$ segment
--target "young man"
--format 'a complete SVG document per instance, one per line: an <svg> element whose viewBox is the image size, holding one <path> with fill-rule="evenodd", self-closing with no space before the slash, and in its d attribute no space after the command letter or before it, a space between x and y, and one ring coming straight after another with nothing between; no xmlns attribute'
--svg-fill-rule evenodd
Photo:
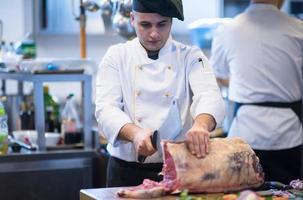
<svg viewBox="0 0 303 200"><path fill-rule="evenodd" d="M166 135L166 139L185 140L190 151L199 158L204 157L209 151L209 134L224 118L224 104L211 68L204 54L196 47L190 47L173 40L171 36L172 17L183 20L182 0L134 0L131 21L138 37L123 44L114 45L109 48L100 65L96 86L96 118L108 142L107 148L110 154L107 177L107 187L139 185L145 177L154 180L162 179L158 174L162 168L162 158L153 145L150 136L165 123L165 132L158 132L159 135ZM138 156L148 156L143 163L138 162Z"/></svg>
<svg viewBox="0 0 303 200"><path fill-rule="evenodd" d="M303 133L301 119L301 111L303 84L302 74L303 70L303 22L287 15L279 10L284 0L251 0L251 4L244 13L240 14L230 23L220 28L214 38L210 60L215 69L215 73L221 83L229 83L229 98L236 103L236 113L229 132L230 137L242 137L252 146L260 160L265 173L265 179L269 181L281 181L288 185L291 180L300 178L300 171L303 167L301 162L302 154Z"/></svg>

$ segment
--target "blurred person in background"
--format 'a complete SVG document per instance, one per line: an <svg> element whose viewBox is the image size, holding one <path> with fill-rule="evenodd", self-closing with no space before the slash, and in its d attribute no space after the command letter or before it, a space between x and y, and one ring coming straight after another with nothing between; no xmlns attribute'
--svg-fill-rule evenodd
<svg viewBox="0 0 303 200"><path fill-rule="evenodd" d="M138 37L125 43L111 46L100 63L96 84L96 118L108 142L107 148L110 154L107 175L107 186L110 187L139 185L146 178L158 181L162 180L158 174L162 171L163 161L158 152L153 145L150 137L155 130L162 126L164 122L169 122L170 125L166 127L166 135L177 127L180 133L175 140L185 140L190 152L199 158L203 158L209 151L209 132L215 129L216 125L221 123L225 114L224 104L214 75L206 57L198 47L191 47L173 40L171 34L172 18L183 20L182 0L133 0L133 11L131 15L131 21ZM144 163L138 161L139 154L147 157Z"/></svg>
<svg viewBox="0 0 303 200"><path fill-rule="evenodd" d="M265 181L279 181L287 184L294 179L302 178L302 150L303 136L301 111L303 84L302 72L303 64L303 22L280 11L284 0L251 0L249 7L242 13L237 16L229 23L218 28L213 39L210 61L214 68L214 72L219 83L229 87L229 99L235 102L235 115L228 134L229 137L240 137L244 139L252 146L260 160L265 173Z"/></svg>

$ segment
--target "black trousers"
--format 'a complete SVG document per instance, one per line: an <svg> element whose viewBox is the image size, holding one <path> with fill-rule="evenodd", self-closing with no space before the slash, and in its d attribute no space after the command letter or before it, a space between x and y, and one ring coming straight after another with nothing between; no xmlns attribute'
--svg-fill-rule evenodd
<svg viewBox="0 0 303 200"><path fill-rule="evenodd" d="M285 184L289 184L291 180L298 179L302 179L303 155L303 145L289 149L281 150L254 150L256 154L259 158L265 174L265 181L277 181L281 182Z"/></svg>
<svg viewBox="0 0 303 200"><path fill-rule="evenodd" d="M107 179L106 186L109 187L133 186L139 185L142 183L144 179L150 179L156 181L161 181L163 177L159 174L162 170L163 163L156 163L142 164L135 162L127 162L117 158L110 156L108 161L107 174Z"/></svg>

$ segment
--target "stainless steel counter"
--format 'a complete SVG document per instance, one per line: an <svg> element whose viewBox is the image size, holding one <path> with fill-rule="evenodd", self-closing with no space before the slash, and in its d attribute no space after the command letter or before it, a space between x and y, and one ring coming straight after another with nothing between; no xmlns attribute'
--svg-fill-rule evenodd
<svg viewBox="0 0 303 200"><path fill-rule="evenodd" d="M111 188L105 188L87 189L82 189L80 192L80 200L106 200L104 199L113 200L125 200L125 198L120 198L117 196L117 192L122 189L124 189L127 187L113 187ZM178 199L178 195L169 195L157 198L155 199L159 200L174 200Z"/></svg>

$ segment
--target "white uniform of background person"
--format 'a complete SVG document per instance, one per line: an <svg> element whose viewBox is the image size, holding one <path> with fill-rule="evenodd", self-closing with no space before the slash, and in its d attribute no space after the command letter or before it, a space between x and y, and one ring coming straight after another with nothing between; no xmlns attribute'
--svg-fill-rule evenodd
<svg viewBox="0 0 303 200"><path fill-rule="evenodd" d="M292 102L302 99L303 83L302 75L303 61L303 23L298 20L288 16L272 4L251 4L245 12L237 16L230 24L220 27L215 36L213 43L210 62L214 67L215 74L218 78L230 80L229 85L229 99L233 101L246 103L255 102ZM228 136L232 137L239 136L245 139L254 149L269 150L278 150L292 148L302 144L303 142L303 133L302 126L297 116L291 109L266 107L250 105L246 105L241 107L232 123Z"/></svg>
<svg viewBox="0 0 303 200"><path fill-rule="evenodd" d="M126 141L116 140L120 130L126 123L134 123L140 127L155 130L159 128L165 119L170 107L172 100L177 99L181 116L183 129L182 133L177 138L177 140L184 140L184 134L192 125L193 120L199 113L207 113L213 116L219 125L224 117L224 104L213 73L211 68L201 50L196 47L190 47L172 40L171 35L164 46L159 53L159 59L153 60L147 57L146 51L139 42L137 38L122 44L115 45L109 48L100 65L96 81L96 117L109 143L107 149L112 156L119 158L123 160L137 162L137 156L133 144ZM156 153L146 159L146 163L158 163L163 161Z"/></svg>

